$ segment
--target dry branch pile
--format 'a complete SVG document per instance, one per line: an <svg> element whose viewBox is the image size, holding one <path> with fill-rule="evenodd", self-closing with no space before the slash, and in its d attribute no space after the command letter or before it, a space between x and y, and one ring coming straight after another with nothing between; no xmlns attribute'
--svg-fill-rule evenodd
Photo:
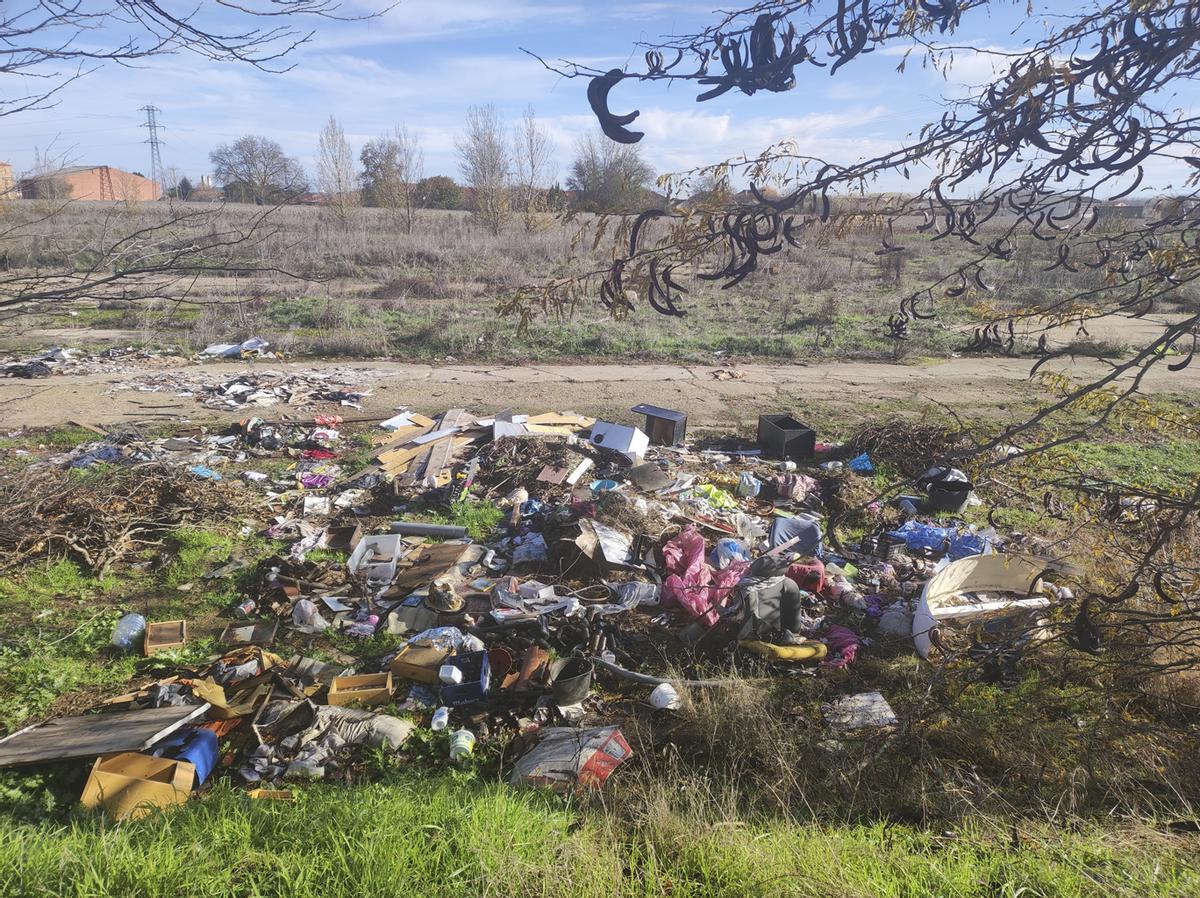
<svg viewBox="0 0 1200 898"><path fill-rule="evenodd" d="M234 503L225 485L200 479L185 470L173 470L157 463L107 470L104 477L81 476L79 471L43 468L0 484L0 499L5 511L0 521L0 567L13 568L37 556L66 554L92 573L100 576L116 563L147 547L158 545L166 532L185 523L192 525L227 513ZM235 503L245 505L245 493L239 493Z"/></svg>

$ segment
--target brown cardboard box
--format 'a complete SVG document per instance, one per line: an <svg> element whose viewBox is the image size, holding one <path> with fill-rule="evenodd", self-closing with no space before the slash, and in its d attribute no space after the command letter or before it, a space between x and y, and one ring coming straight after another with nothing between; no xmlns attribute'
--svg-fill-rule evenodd
<svg viewBox="0 0 1200 898"><path fill-rule="evenodd" d="M88 808L102 807L115 820L144 816L154 807L165 808L187 802L196 776L195 766L189 762L163 758L132 752L127 752L97 758L81 797L81 803Z"/></svg>
<svg viewBox="0 0 1200 898"><path fill-rule="evenodd" d="M393 681L391 672L336 677L328 688L327 704L339 706L354 704L365 706L384 704L390 700L393 692Z"/></svg>
<svg viewBox="0 0 1200 898"><path fill-rule="evenodd" d="M428 646L406 645L399 652L391 663L390 670L397 677L430 684L439 683L438 671L450 653Z"/></svg>

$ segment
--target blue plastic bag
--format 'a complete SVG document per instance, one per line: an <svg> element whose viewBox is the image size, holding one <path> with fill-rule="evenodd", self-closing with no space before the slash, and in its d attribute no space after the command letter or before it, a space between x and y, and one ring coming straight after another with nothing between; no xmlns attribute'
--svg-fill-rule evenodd
<svg viewBox="0 0 1200 898"><path fill-rule="evenodd" d="M722 571L734 562L746 562L750 560L748 549L738 540L731 538L723 538L718 541L710 554L709 562L711 566Z"/></svg>
<svg viewBox="0 0 1200 898"><path fill-rule="evenodd" d="M874 467L869 457L868 453L865 452L850 460L846 466L852 471L859 474L870 474L874 472Z"/></svg>

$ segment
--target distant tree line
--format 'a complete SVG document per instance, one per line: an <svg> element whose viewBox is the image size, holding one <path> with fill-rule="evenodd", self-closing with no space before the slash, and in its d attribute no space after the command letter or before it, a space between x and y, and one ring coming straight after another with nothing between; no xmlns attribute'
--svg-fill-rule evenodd
<svg viewBox="0 0 1200 898"><path fill-rule="evenodd" d="M355 152L337 119L331 116L320 134L315 177L311 179L298 160L273 139L251 134L214 148L209 155L214 179L226 200L263 205L286 203L320 203L338 220L345 222L357 206L388 209L396 226L411 231L416 209L471 210L482 225L496 234L514 217L530 232L542 227L547 215L570 208L591 212L629 212L657 199L651 191L655 174L636 147L616 144L591 134L579 138L563 185L556 179L556 144L530 108L512 128L492 105L470 107L463 132L456 142L461 178L425 174L422 149L417 135L402 125L367 141ZM178 200L216 198L216 193L177 176L168 184L167 195Z"/></svg>

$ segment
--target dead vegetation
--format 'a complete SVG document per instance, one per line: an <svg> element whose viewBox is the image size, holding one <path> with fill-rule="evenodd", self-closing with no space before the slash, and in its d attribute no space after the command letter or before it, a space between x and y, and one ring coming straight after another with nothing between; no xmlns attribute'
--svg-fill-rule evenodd
<svg viewBox="0 0 1200 898"><path fill-rule="evenodd" d="M122 468L83 469L44 467L0 480L0 499L6 511L0 519L0 569L13 571L37 558L69 558L96 577L150 549L163 549L165 536L180 526L192 526L227 514L233 499L222 486L200 478L188 471L154 462Z"/></svg>

